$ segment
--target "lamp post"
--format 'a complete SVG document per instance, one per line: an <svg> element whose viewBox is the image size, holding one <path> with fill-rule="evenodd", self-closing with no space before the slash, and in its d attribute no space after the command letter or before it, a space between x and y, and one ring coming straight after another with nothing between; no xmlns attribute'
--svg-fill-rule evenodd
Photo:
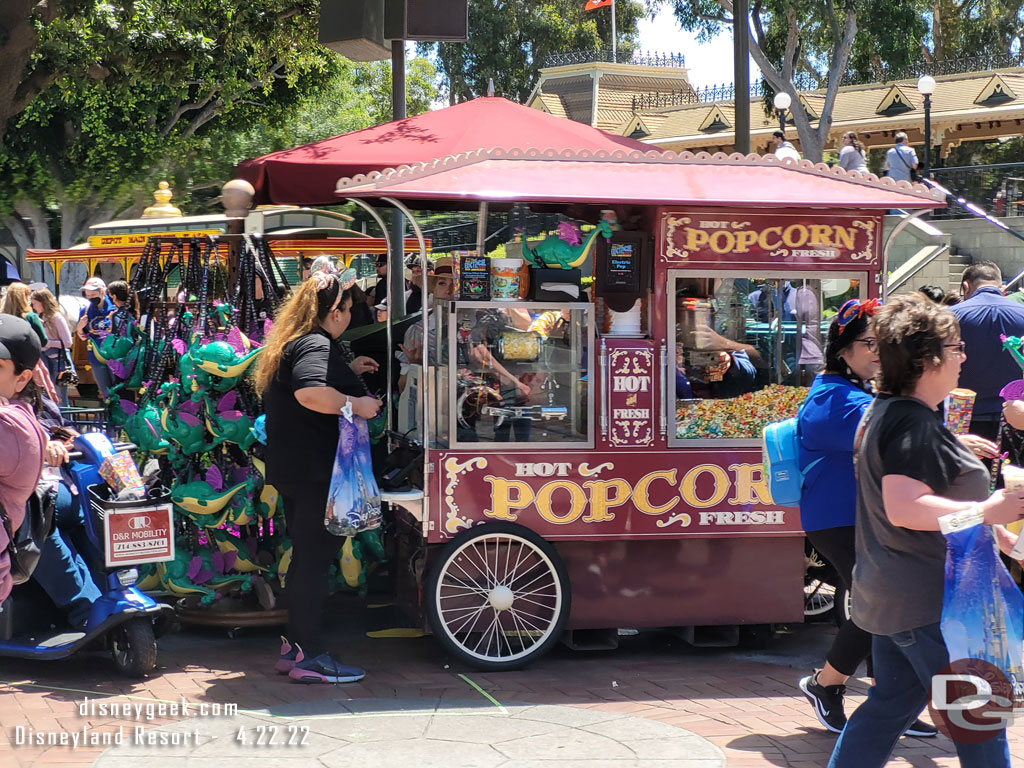
<svg viewBox="0 0 1024 768"><path fill-rule="evenodd" d="M774 95L773 104L779 114L780 130L785 132L786 112L790 107L792 102L790 95L784 92L779 92Z"/></svg>
<svg viewBox="0 0 1024 768"><path fill-rule="evenodd" d="M931 96L934 92L936 87L936 82L934 78L929 75L922 75L919 79L917 85L918 92L923 96L924 108L924 146L922 178L928 178L930 170L931 131L930 120Z"/></svg>

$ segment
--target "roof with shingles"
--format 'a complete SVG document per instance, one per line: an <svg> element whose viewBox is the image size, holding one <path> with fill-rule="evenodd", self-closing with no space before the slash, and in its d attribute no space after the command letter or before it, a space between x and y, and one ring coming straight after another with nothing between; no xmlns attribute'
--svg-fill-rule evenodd
<svg viewBox="0 0 1024 768"><path fill-rule="evenodd" d="M1024 119L1024 70L1013 69L958 74L936 77L937 87L932 99L931 116L933 131L945 124L954 126L977 121L1014 120L1013 124L1003 129L1008 135L1023 132L1019 122ZM923 122L923 97L918 93L915 79L894 82L846 86L839 88L833 110L833 120L829 143L834 144L845 130L876 132L900 130ZM716 105L733 125L736 116L732 100L664 107L640 112L653 133L644 141L671 148L732 145L732 130L708 134L699 130L712 107ZM775 114L766 115L763 100L753 99L750 108L751 135L765 141L778 126ZM999 75L1015 98L992 104L976 103L995 75ZM888 116L877 112L892 87L898 85L912 110ZM800 94L819 115L824 103L824 90ZM661 119L656 124L646 121L656 115Z"/></svg>

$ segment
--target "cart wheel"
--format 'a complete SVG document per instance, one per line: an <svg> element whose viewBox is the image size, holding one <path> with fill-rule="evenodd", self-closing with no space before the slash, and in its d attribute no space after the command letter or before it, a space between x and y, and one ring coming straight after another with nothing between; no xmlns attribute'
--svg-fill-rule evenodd
<svg viewBox="0 0 1024 768"><path fill-rule="evenodd" d="M431 569L426 593L428 615L431 627L446 649L467 663L483 670L496 671L520 668L545 654L558 639L569 612L571 595L565 567L553 546L533 531L511 523L488 523L462 532L448 543Z"/></svg>
<svg viewBox="0 0 1024 768"><path fill-rule="evenodd" d="M843 624L851 619L852 613L852 597L850 591L843 585L841 584L836 590L834 619L837 627L842 627Z"/></svg>
<svg viewBox="0 0 1024 768"><path fill-rule="evenodd" d="M151 671L155 666L157 654L156 641L151 620L147 618L135 618L117 627L112 634L111 651L114 662L121 673L133 677L140 677Z"/></svg>

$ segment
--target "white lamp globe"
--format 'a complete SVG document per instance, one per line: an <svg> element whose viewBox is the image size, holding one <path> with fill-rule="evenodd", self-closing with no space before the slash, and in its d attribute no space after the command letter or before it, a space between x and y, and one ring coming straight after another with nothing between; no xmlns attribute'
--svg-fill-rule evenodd
<svg viewBox="0 0 1024 768"><path fill-rule="evenodd" d="M790 95L784 92L778 92L774 97L773 102L775 109L780 111L784 110L788 110L792 102Z"/></svg>
<svg viewBox="0 0 1024 768"><path fill-rule="evenodd" d="M921 95L930 95L934 93L936 88L936 81L931 75L924 75L919 78L917 85L917 89Z"/></svg>

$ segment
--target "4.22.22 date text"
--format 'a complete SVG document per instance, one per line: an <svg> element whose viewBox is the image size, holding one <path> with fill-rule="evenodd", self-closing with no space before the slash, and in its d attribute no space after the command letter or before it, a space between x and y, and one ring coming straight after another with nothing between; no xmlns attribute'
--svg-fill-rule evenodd
<svg viewBox="0 0 1024 768"><path fill-rule="evenodd" d="M309 726L289 725L283 728L276 725L261 725L257 726L240 726L234 739L243 746L268 747L296 747L305 745L309 735Z"/></svg>

